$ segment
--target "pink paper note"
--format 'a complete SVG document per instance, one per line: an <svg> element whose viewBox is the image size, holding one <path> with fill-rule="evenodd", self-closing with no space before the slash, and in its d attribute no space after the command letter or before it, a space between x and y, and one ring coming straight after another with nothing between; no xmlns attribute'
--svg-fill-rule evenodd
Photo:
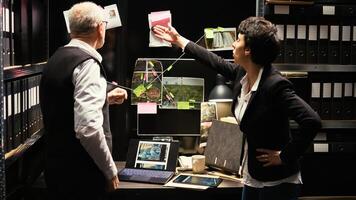
<svg viewBox="0 0 356 200"><path fill-rule="evenodd" d="M167 27L168 25L171 21L171 15L170 11L160 11L158 12L151 12L150 16L151 22L151 26L159 25Z"/></svg>
<svg viewBox="0 0 356 200"><path fill-rule="evenodd" d="M140 114L157 114L157 103L154 103L148 102L146 103L137 103L137 113Z"/></svg>

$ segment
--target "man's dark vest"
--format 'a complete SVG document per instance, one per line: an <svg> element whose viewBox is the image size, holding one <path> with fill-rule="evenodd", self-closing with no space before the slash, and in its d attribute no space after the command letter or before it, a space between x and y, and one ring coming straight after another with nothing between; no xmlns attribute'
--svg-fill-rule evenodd
<svg viewBox="0 0 356 200"><path fill-rule="evenodd" d="M82 163L85 165L91 165L95 168L95 163L80 143L79 139L77 139L74 129L74 86L72 80L73 71L80 64L89 59L93 59L98 63L101 68L101 73L105 78L105 75L103 67L99 61L86 52L76 47L60 47L49 60L47 64L44 68L40 85L40 103L43 116L45 131L45 136L47 144L47 158L71 161L75 163ZM111 151L111 134L109 125L108 110L108 106L106 102L103 108L104 120L103 127L107 142Z"/></svg>

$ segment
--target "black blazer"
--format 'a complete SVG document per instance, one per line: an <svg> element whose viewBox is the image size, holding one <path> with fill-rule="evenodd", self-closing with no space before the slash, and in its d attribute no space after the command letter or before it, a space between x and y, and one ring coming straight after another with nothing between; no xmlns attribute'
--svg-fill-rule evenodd
<svg viewBox="0 0 356 200"><path fill-rule="evenodd" d="M265 66L257 91L253 92L246 110L240 124L240 128L247 138L248 146L248 170L251 176L256 179L262 181L273 181L285 178L299 171L299 159L311 143L321 125L321 120L317 113L304 101L300 97L296 95L291 82L283 77L272 65ZM223 75L234 82L233 95L232 113L234 114L237 98L240 94L242 85L240 83L241 78L246 74L243 68L236 64L227 61L213 53L191 42L189 42L183 51L192 56L197 60L205 64ZM256 159L257 154L256 149L261 148L281 151L280 156L283 164L278 166L263 167L261 162ZM295 120L299 125L299 133L291 134L289 127L289 119Z"/></svg>

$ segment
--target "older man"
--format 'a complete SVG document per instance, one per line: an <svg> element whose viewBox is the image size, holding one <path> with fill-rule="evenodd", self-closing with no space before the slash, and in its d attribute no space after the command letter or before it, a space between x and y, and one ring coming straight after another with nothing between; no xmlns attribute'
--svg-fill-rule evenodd
<svg viewBox="0 0 356 200"><path fill-rule="evenodd" d="M109 190L117 189L119 182L117 175L117 170L111 154L111 134L109 125L108 110L108 104L120 104L128 97L125 90L117 88L107 93L106 77L101 62L103 57L95 50L102 47L105 39L106 19L103 8L91 2L83 2L74 5L69 11L69 22L72 40L65 46L59 48L49 60L47 65L44 69L40 87L40 103L44 119L47 152L46 157L45 179L52 199L101 199L105 192L105 186Z"/></svg>

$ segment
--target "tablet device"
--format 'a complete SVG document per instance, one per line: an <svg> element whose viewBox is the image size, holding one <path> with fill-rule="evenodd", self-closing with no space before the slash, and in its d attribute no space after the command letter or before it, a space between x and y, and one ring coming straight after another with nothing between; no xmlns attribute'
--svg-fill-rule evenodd
<svg viewBox="0 0 356 200"><path fill-rule="evenodd" d="M178 175L173 181L173 183L187 184L204 186L213 187L217 187L222 181L222 179L217 177L205 176L199 176L184 174L180 174L182 175Z"/></svg>

